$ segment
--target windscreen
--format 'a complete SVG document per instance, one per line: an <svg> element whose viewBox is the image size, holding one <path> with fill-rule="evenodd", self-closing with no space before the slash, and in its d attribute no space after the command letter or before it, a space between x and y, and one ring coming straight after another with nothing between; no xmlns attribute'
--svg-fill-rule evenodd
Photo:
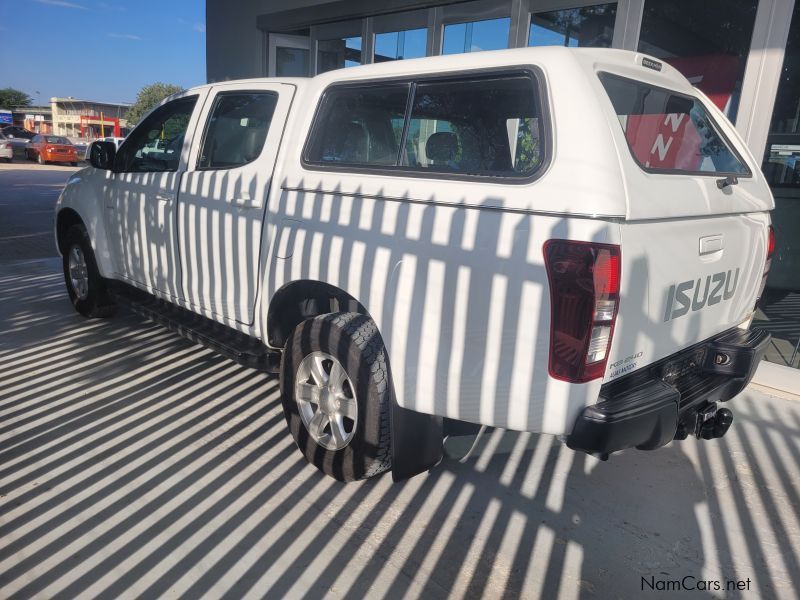
<svg viewBox="0 0 800 600"><path fill-rule="evenodd" d="M637 81L601 72L600 79L613 105L633 157L645 170L657 172L709 175L750 175L749 170L721 133L703 105L695 98Z"/></svg>

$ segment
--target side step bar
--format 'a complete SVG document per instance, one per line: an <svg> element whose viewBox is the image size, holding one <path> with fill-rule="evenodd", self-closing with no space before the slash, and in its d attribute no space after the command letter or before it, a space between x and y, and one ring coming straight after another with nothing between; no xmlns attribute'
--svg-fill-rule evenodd
<svg viewBox="0 0 800 600"><path fill-rule="evenodd" d="M156 297L131 285L114 280L105 280L106 285L115 302L146 318L156 322L192 341L210 349L245 366L270 373L278 373L280 366L280 353L270 349L259 340L236 330Z"/></svg>

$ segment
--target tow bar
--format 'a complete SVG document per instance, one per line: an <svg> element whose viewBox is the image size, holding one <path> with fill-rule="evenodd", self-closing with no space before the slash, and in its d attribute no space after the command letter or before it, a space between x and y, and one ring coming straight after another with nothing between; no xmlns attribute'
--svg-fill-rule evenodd
<svg viewBox="0 0 800 600"><path fill-rule="evenodd" d="M690 431L689 426L685 421L680 423L676 431L675 436L675 440L685 440L691 432L696 438L708 440L720 438L728 431L733 421L733 414L729 409L725 408L717 409L717 403L713 403L696 413L693 431Z"/></svg>

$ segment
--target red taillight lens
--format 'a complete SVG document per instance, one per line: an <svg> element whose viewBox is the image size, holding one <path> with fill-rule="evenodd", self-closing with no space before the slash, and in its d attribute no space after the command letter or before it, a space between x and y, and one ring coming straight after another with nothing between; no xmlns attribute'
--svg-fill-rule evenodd
<svg viewBox="0 0 800 600"><path fill-rule="evenodd" d="M770 224L768 232L768 239L767 258L768 260L772 258L775 250L775 246L776 242L774 228Z"/></svg>
<svg viewBox="0 0 800 600"><path fill-rule="evenodd" d="M767 256L766 257L765 266L761 282L754 309L759 307L761 298L764 292L769 273L771 266L771 261L775 250L776 244L775 234L773 226L769 224L768 231Z"/></svg>
<svg viewBox="0 0 800 600"><path fill-rule="evenodd" d="M544 244L544 256L550 287L551 311L551 328L549 362L549 372L552 377L567 381L581 383L604 376L619 300L620 276L620 246L563 240L550 240Z"/></svg>

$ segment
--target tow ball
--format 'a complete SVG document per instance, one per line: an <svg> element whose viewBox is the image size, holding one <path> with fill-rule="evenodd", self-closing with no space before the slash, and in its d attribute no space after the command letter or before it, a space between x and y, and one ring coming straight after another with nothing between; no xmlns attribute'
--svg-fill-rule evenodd
<svg viewBox="0 0 800 600"><path fill-rule="evenodd" d="M696 413L693 431L690 423L683 422L678 426L675 436L675 440L682 440L687 438L691 432L698 438L708 440L722 437L729 429L733 421L733 415L731 411L725 408L717 409L716 402Z"/></svg>

